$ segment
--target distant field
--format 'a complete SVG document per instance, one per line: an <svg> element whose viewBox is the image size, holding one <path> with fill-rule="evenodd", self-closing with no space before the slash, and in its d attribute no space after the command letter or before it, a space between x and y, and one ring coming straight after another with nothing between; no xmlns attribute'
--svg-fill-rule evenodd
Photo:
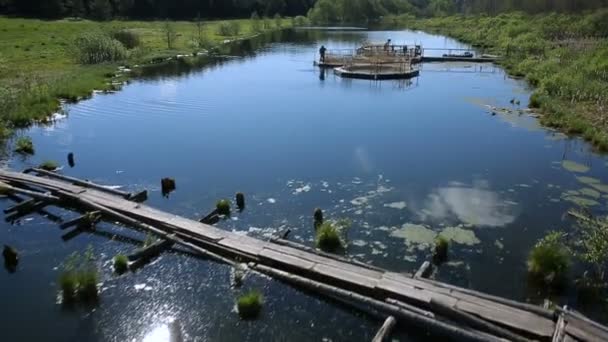
<svg viewBox="0 0 608 342"><path fill-rule="evenodd" d="M198 36L198 28L195 22L171 22L177 36L174 46L168 50L164 35L163 26L167 23L162 21L120 21L98 22L86 20L66 20L51 21L9 18L0 17L0 134L7 137L10 127L26 125L33 121L43 119L58 108L58 98L73 99L88 95L94 89L105 89L109 87L108 79L120 63L138 63L158 57L190 53L201 50L194 42L194 38ZM127 29L138 34L142 43L136 50L130 52L128 59L120 62L95 65L80 65L75 59L73 42L81 33L110 30ZM279 27L279 21L272 19L257 21L260 28L254 30L253 20L211 21L203 21L203 34L209 45L218 44L228 39L247 37L264 30L273 30ZM219 35L220 25L225 22L239 25L240 29L237 34ZM281 19L280 27L291 26L291 19Z"/></svg>

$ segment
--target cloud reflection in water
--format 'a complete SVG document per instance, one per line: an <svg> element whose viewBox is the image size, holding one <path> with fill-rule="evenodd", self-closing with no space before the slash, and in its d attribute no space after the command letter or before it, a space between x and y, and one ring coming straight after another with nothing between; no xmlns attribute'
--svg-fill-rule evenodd
<svg viewBox="0 0 608 342"><path fill-rule="evenodd" d="M464 223L477 226L496 227L501 227L511 223L515 220L514 206L500 197L497 193L490 190L487 182L483 181L477 181L471 186L461 183L451 183L446 187L436 189L429 195L421 216L423 220L431 219L440 220L452 219L455 218Z"/></svg>

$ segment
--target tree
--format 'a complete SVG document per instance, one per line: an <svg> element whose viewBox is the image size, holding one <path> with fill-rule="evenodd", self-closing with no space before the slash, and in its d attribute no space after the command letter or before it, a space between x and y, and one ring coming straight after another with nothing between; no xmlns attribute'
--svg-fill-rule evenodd
<svg viewBox="0 0 608 342"><path fill-rule="evenodd" d="M83 0L72 0L72 6L70 11L70 15L73 17L84 17L86 14L84 5Z"/></svg>
<svg viewBox="0 0 608 342"><path fill-rule="evenodd" d="M254 32L258 32L262 31L262 25L261 20L257 12L258 11L254 11L251 16L252 25L252 29Z"/></svg>
<svg viewBox="0 0 608 342"><path fill-rule="evenodd" d="M91 7L90 6L91 11L90 11L93 18L99 20L107 20L111 18L112 16L112 8L108 0L94 0Z"/></svg>
<svg viewBox="0 0 608 342"><path fill-rule="evenodd" d="M163 25L162 28L163 36L167 44L167 49L172 49L177 38L177 34L173 23L168 20L166 20Z"/></svg>

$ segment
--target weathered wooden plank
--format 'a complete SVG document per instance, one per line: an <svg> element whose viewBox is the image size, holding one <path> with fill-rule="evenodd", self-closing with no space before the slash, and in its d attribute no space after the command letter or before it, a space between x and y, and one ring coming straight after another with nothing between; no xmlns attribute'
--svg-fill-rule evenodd
<svg viewBox="0 0 608 342"><path fill-rule="evenodd" d="M228 237L222 239L218 241L219 244L226 247L255 256L257 256L261 253L264 248L264 246L250 244L240 239L232 237Z"/></svg>
<svg viewBox="0 0 608 342"><path fill-rule="evenodd" d="M304 259L315 263L322 264L342 269L351 272L355 272L370 278L379 279L383 276L383 272L369 269L359 266L343 262L333 259L286 246L269 243L266 247L275 251L287 254Z"/></svg>
<svg viewBox="0 0 608 342"><path fill-rule="evenodd" d="M432 265L429 261L425 261L418 270L415 274L414 277L415 279L422 278L428 278L432 271L433 270Z"/></svg>
<svg viewBox="0 0 608 342"><path fill-rule="evenodd" d="M132 195L130 193L115 189L110 187L79 179L60 174L54 172L50 172L45 170L35 168L31 170L39 174L52 178L63 180L67 182L87 188L91 188L100 191L109 193L118 196L128 198Z"/></svg>
<svg viewBox="0 0 608 342"><path fill-rule="evenodd" d="M577 339L590 342L608 341L608 334L601 329L599 329L592 324L590 324L572 315L567 314L565 318L566 322L566 332Z"/></svg>
<svg viewBox="0 0 608 342"><path fill-rule="evenodd" d="M552 338L552 342L563 342L565 338L566 334L566 326L567 324L565 320L565 314L560 314L555 329L554 334Z"/></svg>
<svg viewBox="0 0 608 342"><path fill-rule="evenodd" d="M268 248L264 248L258 255L263 259L271 261L272 264L281 264L286 266L292 269L298 269L308 271L312 269L316 264L307 260L291 256L291 255L278 252Z"/></svg>
<svg viewBox="0 0 608 342"><path fill-rule="evenodd" d="M367 291L371 291L375 289L377 283L377 279L372 278L340 268L335 267L323 264L316 264L313 268L314 271L321 276L328 279L332 279L336 282L341 284L346 287L350 287L350 289L366 289Z"/></svg>
<svg viewBox="0 0 608 342"><path fill-rule="evenodd" d="M402 299L407 303L421 305L424 307L429 307L432 297L432 293L423 289L419 289L385 278L381 278L377 283L376 288L380 291L386 292L392 297ZM455 304L456 300L452 303Z"/></svg>
<svg viewBox="0 0 608 342"><path fill-rule="evenodd" d="M552 321L531 313L523 311L515 312L509 312L497 309L489 308L485 306L462 300L459 300L456 306L456 308L483 318L489 321L507 326L516 330L528 332L544 338L550 338L553 336L555 324Z"/></svg>

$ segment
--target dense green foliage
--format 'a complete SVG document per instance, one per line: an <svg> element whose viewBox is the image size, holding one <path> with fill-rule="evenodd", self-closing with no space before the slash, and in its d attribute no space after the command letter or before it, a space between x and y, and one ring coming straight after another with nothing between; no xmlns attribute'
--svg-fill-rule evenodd
<svg viewBox="0 0 608 342"><path fill-rule="evenodd" d="M121 42L102 32L89 32L77 37L74 43L74 50L78 61L82 64L97 64L107 62L121 61L127 58L127 50Z"/></svg>
<svg viewBox="0 0 608 342"><path fill-rule="evenodd" d="M539 278L549 284L555 283L563 278L569 267L570 261L570 252L563 242L564 238L564 234L559 232L551 232L537 243L529 254L527 263L529 273L534 276Z"/></svg>
<svg viewBox="0 0 608 342"><path fill-rule="evenodd" d="M446 34L505 57L502 63L512 74L526 78L536 89L530 101L531 107L538 107L542 115L541 122L549 126L559 128L569 133L580 134L600 149L608 150L608 122L604 115L608 101L608 24L608 8L585 14L549 14L532 16L521 13L502 14L494 17L482 16L463 17L456 16L427 19L416 19L408 15L386 17L383 22L391 26L396 25Z"/></svg>
<svg viewBox="0 0 608 342"><path fill-rule="evenodd" d="M443 261L447 260L448 253L449 241L445 236L439 235L435 240L435 245L434 249L433 258L436 262L443 262Z"/></svg>
<svg viewBox="0 0 608 342"><path fill-rule="evenodd" d="M15 147L14 151L21 154L27 154L31 155L35 153L35 151L32 139L29 137L22 136L24 137L19 137L16 141Z"/></svg>
<svg viewBox="0 0 608 342"><path fill-rule="evenodd" d="M317 226L315 225L316 232L315 241L317 247L326 252L335 252L344 246L346 242L346 232L351 224L348 220L340 220L335 222L331 221L326 221Z"/></svg>
<svg viewBox="0 0 608 342"><path fill-rule="evenodd" d="M128 269L128 260L127 256L120 254L116 256L115 256L113 260L114 262L114 269L117 274L121 274L125 273Z"/></svg>
<svg viewBox="0 0 608 342"><path fill-rule="evenodd" d="M56 162L51 160L47 160L40 164L39 167L40 169L48 171L55 171L59 168L59 164Z"/></svg>
<svg viewBox="0 0 608 342"><path fill-rule="evenodd" d="M409 14L416 17L433 17L459 14L463 15L480 14L486 14L495 15L501 13L515 11L521 11L533 14L545 12L576 12L601 8L608 5L608 0L473 0L318 0L308 14L310 20L316 24L325 24L348 23L354 24L375 21L387 15Z"/></svg>
<svg viewBox="0 0 608 342"><path fill-rule="evenodd" d="M269 17L277 13L284 15L293 16L305 14L316 0L164 0L0 0L0 13L9 13L35 17L56 18L69 16L74 17L85 17L98 20L105 20L117 17L123 17L143 19L156 18L191 19L198 13L207 18L224 18L247 17L254 11Z"/></svg>
<svg viewBox="0 0 608 342"><path fill-rule="evenodd" d="M216 204L216 209L217 211L220 215L229 216L231 212L231 208L230 201L226 199L221 199L223 200L219 200Z"/></svg>
<svg viewBox="0 0 608 342"><path fill-rule="evenodd" d="M578 226L572 248L580 259L594 267L595 275L600 279L604 280L606 271L608 267L608 218L604 217L592 217L581 213L578 216Z"/></svg>

